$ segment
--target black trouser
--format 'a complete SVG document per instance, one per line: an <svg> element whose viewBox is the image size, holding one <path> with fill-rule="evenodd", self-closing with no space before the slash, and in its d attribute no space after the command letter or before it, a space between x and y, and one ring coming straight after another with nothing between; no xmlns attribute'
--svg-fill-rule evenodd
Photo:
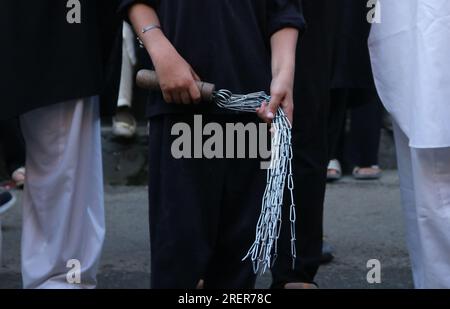
<svg viewBox="0 0 450 309"><path fill-rule="evenodd" d="M25 146L19 123L18 119L12 119L10 120L4 120L0 121L0 146L3 152L5 159L6 163L6 167L10 175L16 170L21 167L25 166Z"/></svg>
<svg viewBox="0 0 450 309"><path fill-rule="evenodd" d="M328 119L328 132L329 160L340 159L343 157L343 143L345 131L345 126L347 111L349 95L348 89L331 89L331 98L329 114Z"/></svg>
<svg viewBox="0 0 450 309"><path fill-rule="evenodd" d="M332 60L332 50L334 38L336 11L339 1L316 0L304 0L304 14L309 27L299 43L297 59L297 69L295 91L295 105L293 135L294 167L294 177L297 218L296 232L297 240L297 257L294 270L292 265L289 224L283 224L279 244L279 256L272 271L274 288L283 287L285 283L294 282L313 282L320 264L322 248L323 226L323 209L326 181L326 173L328 161L327 130L327 122L329 103ZM283 207L286 212L289 207ZM286 223L287 214L284 214Z"/></svg>
<svg viewBox="0 0 450 309"><path fill-rule="evenodd" d="M265 171L260 168L261 159L175 159L171 152L172 143L178 136L171 136L172 125L182 122L193 128L193 115L167 115L150 118L149 153L150 174L149 191L151 250L151 288L195 288L200 279L205 279L205 288L253 288L256 278L250 261L241 261L254 241L257 220L261 210L262 197L266 181ZM203 115L203 124L211 122L220 123L225 129L225 123L236 122L249 123L258 121L255 116L226 116Z"/></svg>
<svg viewBox="0 0 450 309"><path fill-rule="evenodd" d="M365 91L363 98L364 102L354 105L351 110L350 150L351 163L360 167L369 167L374 165L378 165L378 157L382 122L383 110L382 104L375 91Z"/></svg>
<svg viewBox="0 0 450 309"><path fill-rule="evenodd" d="M378 157L381 129L383 108L375 89L332 89L331 94L330 114L328 124L329 159L339 159L344 160L344 153L348 155L350 160L350 164L354 166L367 167L378 164ZM347 141L345 126L348 110L350 110L350 120L351 126ZM344 147L347 143L347 146L344 152Z"/></svg>

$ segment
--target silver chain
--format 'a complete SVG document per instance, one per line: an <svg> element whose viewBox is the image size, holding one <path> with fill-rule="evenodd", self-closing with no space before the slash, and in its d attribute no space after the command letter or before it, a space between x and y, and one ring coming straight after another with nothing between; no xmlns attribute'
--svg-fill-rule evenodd
<svg viewBox="0 0 450 309"><path fill-rule="evenodd" d="M289 215L291 235L291 252L294 268L296 257L296 233L295 228L296 217L294 197L294 186L292 168L293 151L292 144L291 125L284 111L280 108L275 116L272 124L273 134L271 145L271 160L270 167L267 172L267 182L265 191L263 197L261 214L257 224L255 241L244 258L243 260L251 258L255 273L264 273L274 265L278 255L278 241L281 233L282 215L282 209L287 179L287 187L290 193L290 206ZM255 112L260 107L263 102L270 102L270 97L264 92L260 92L243 95L235 95L227 90L221 90L214 93L213 98L214 102L220 107L231 110L245 112Z"/></svg>

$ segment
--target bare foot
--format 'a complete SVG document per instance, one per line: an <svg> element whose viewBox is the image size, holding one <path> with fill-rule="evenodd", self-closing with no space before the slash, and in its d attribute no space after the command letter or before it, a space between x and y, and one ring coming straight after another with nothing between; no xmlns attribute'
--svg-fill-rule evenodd
<svg viewBox="0 0 450 309"><path fill-rule="evenodd" d="M353 174L356 179L361 179L363 180L368 179L366 180L378 179L381 177L382 171L380 167L376 166L372 166L370 167L355 167Z"/></svg>
<svg viewBox="0 0 450 309"><path fill-rule="evenodd" d="M336 160L331 160L329 163L327 171L327 178L329 181L338 180L342 177L342 168L339 161L335 159Z"/></svg>
<svg viewBox="0 0 450 309"><path fill-rule="evenodd" d="M359 169L358 173L362 175L369 175L378 174L381 170L380 168L370 167L364 167Z"/></svg>
<svg viewBox="0 0 450 309"><path fill-rule="evenodd" d="M204 289L204 280L201 279L198 283L196 289L201 290L199 289Z"/></svg>
<svg viewBox="0 0 450 309"><path fill-rule="evenodd" d="M21 188L24 184L25 183L26 171L24 167L22 167L13 172L12 177L12 179L17 187Z"/></svg>

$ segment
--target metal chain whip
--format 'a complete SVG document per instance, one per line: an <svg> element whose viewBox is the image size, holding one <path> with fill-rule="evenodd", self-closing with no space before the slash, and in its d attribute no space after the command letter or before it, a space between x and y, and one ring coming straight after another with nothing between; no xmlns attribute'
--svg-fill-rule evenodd
<svg viewBox="0 0 450 309"><path fill-rule="evenodd" d="M261 213L257 224L255 241L248 252L244 259L252 258L255 273L264 273L267 269L272 267L277 257L278 253L277 246L281 231L282 217L282 209L287 180L287 187L290 193L290 209L289 214L291 233L291 252L294 264L296 257L296 247L295 243L296 239L295 228L296 217L294 197L294 188L292 168L292 161L293 155L292 144L291 125L283 110L279 107L272 124L273 134L271 145L271 159L270 166L267 172L267 182L265 191L263 196ZM271 98L264 92L260 92L243 95L237 95L233 94L228 90L220 90L213 93L212 99L219 107L231 110L245 112L255 112L264 102L269 103Z"/></svg>
<svg viewBox="0 0 450 309"><path fill-rule="evenodd" d="M267 172L267 181L265 191L263 196L261 213L256 228L256 236L253 244L243 260L251 258L255 273L263 273L272 267L278 255L278 241L281 233L282 217L282 210L286 185L289 192L290 203L289 216L291 235L291 252L294 268L296 256L296 237L295 226L296 218L292 161L293 157L291 125L283 110L279 107L272 124L273 134L271 144L271 159L270 166ZM207 83L197 82L203 100L210 101L225 109L242 112L254 113L264 102L269 103L271 98L264 92L258 92L245 95L237 95L228 90L215 91L215 85ZM142 70L138 74L137 83L141 88L159 90L159 82L155 71Z"/></svg>

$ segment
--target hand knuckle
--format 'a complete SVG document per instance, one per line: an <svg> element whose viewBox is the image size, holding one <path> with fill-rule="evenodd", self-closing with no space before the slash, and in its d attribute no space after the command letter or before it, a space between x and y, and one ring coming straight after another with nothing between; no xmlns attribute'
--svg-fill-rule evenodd
<svg viewBox="0 0 450 309"><path fill-rule="evenodd" d="M202 100L201 99L201 94L198 92L197 92L193 94L192 98L196 101Z"/></svg>

